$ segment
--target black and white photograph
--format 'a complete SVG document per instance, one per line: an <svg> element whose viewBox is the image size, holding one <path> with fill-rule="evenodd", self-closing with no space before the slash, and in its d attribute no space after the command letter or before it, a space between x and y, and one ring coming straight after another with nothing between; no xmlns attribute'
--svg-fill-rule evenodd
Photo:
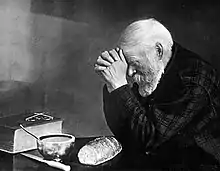
<svg viewBox="0 0 220 171"><path fill-rule="evenodd" d="M43 0L0 0L0 171L149 171L220 171L220 18L220 1L215 0Z"/></svg>

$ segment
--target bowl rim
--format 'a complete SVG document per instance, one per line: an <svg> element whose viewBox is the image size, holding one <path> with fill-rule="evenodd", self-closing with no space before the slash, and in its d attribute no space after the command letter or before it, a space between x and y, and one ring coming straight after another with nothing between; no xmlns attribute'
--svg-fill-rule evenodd
<svg viewBox="0 0 220 171"><path fill-rule="evenodd" d="M44 143L59 143L56 141L43 142L43 138L44 139L57 136L64 137L69 137L70 139L66 141L62 141L58 142L60 143L75 142L75 136L70 134L58 133L51 133L53 134L49 134L40 136L38 141L40 141Z"/></svg>

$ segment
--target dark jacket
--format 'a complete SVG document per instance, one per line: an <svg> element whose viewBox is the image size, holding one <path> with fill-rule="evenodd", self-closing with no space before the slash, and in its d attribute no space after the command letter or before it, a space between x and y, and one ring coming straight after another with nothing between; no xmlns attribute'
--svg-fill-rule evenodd
<svg viewBox="0 0 220 171"><path fill-rule="evenodd" d="M211 154L214 158L220 162L220 121L219 117L220 113L220 86L217 72L209 63L205 61L196 54L182 47L175 42L172 49L173 54L158 85L157 89L149 96L143 99L138 93L138 88L136 84L132 88L127 85L125 85L108 94L106 85L103 89L103 107L107 123L115 137L120 141L125 149L132 149L136 152L159 153L164 145L165 149L167 144L172 141L179 146L189 147L193 144L202 149L207 153Z"/></svg>

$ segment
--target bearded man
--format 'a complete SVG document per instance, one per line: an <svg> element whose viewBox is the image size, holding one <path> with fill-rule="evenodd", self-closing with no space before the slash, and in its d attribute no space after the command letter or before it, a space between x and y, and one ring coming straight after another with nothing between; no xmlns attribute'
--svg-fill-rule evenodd
<svg viewBox="0 0 220 171"><path fill-rule="evenodd" d="M167 158L172 154L181 155L174 152L179 148L190 149L190 147L197 147L214 158L217 163L220 162L220 122L219 118L220 108L220 86L217 72L211 65L196 54L180 46L178 43L174 42L170 33L161 23L154 19L150 18L133 22L123 31L115 49L101 53L96 62L94 69L98 74L106 83L103 88L103 108L107 123L115 137L120 141L124 149L130 151L137 153L144 153L149 156L163 156L163 159ZM196 157L201 157L200 153Z"/></svg>

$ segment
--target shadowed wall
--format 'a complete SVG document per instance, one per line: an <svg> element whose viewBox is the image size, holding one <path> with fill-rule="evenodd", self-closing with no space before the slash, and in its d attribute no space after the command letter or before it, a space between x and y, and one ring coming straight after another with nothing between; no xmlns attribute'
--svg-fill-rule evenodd
<svg viewBox="0 0 220 171"><path fill-rule="evenodd" d="M191 2L181 0L177 2L173 0L165 1L154 0L154 1L135 0L131 1L127 0L46 0L2 0L0 3L0 17L3 23L0 27L0 91L1 95L0 100L0 107L1 115L17 114L24 111L31 110L37 111L42 110L49 110L55 112L55 115L64 118L64 131L75 134L77 136L104 135L111 134L106 124L102 110L102 96L101 92L103 84L93 70L93 65L97 57L101 51L111 49L114 45L120 33L128 23L136 19L152 16L156 18L164 24L172 33L174 39L184 46L198 53L205 59L211 62L218 69L220 66L220 58L218 48L220 41L218 16L220 15L218 2L210 1L200 3L196 1Z"/></svg>

